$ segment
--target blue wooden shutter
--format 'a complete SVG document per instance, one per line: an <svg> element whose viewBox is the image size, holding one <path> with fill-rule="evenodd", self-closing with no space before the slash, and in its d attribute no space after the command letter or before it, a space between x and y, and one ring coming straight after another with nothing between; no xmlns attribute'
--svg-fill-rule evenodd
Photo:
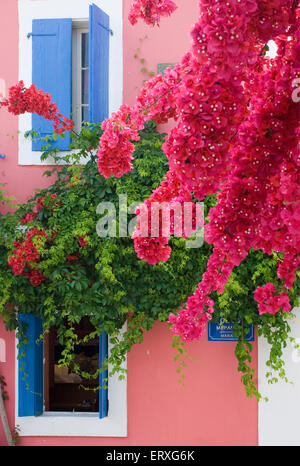
<svg viewBox="0 0 300 466"><path fill-rule="evenodd" d="M100 388L99 393L99 418L105 418L108 414L108 389L106 388L108 383L107 379L108 377L108 371L106 370L99 374L99 384ZM107 333L103 332L99 337L99 368L101 368L104 362L108 355L108 338Z"/></svg>
<svg viewBox="0 0 300 466"><path fill-rule="evenodd" d="M24 328L26 332L26 339L28 339L28 343L21 338L20 354L18 368L19 366L18 381L18 409L20 417L31 416L36 416L43 413L43 340L37 341L43 332L42 324L42 320L38 317L28 314L19 314L19 323L24 324Z"/></svg>
<svg viewBox="0 0 300 466"><path fill-rule="evenodd" d="M43 19L41 20L33 20L32 33L32 49L33 54L32 61L32 81L37 88L49 93L52 97L52 101L57 104L59 112L65 117L70 118L71 114L72 78L72 19ZM41 137L52 135L54 131L51 122L33 113L32 118L32 128L35 132L41 133ZM70 138L69 134L65 134L64 140L59 136L57 141L52 146L60 150L67 150L70 143ZM32 150L39 151L46 143L39 138L33 141Z"/></svg>
<svg viewBox="0 0 300 466"><path fill-rule="evenodd" d="M90 98L89 107L89 119L90 123L97 123L101 122L107 118L109 113L109 39L112 32L109 27L109 16L93 3L90 7L89 55L89 67L90 71L89 80L89 94Z"/></svg>

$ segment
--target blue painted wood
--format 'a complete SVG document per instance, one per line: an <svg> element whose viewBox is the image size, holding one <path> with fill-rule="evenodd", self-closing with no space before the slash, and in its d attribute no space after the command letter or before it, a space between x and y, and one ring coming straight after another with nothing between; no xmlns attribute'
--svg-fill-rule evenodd
<svg viewBox="0 0 300 466"><path fill-rule="evenodd" d="M102 419L108 415L108 391L107 387L108 381L104 379L108 379L108 371L106 370L99 374L99 387L100 385L99 394L99 418ZM101 369L104 362L108 355L108 336L105 332L101 332L103 333L99 336L99 368Z"/></svg>
<svg viewBox="0 0 300 466"><path fill-rule="evenodd" d="M18 370L19 368L18 387L18 412L20 417L31 416L37 416L43 413L43 340L37 341L43 332L42 321L40 318L29 314L19 314L19 321L24 327L26 334L26 340L22 336L20 340Z"/></svg>
<svg viewBox="0 0 300 466"><path fill-rule="evenodd" d="M89 81L89 94L90 98L89 105L89 119L90 123L97 123L101 122L107 118L109 113L109 42L111 31L109 27L109 16L93 3L90 7L90 23L89 46L89 66L90 70Z"/></svg>
<svg viewBox="0 0 300 466"><path fill-rule="evenodd" d="M71 118L72 88L72 19L39 19L33 21L31 37L32 35L32 81L37 88L49 93L52 97L52 101L57 104L59 112L65 117ZM50 136L54 133L52 123L36 114L32 114L32 129L36 132L40 133L41 137ZM70 134L65 134L64 140L59 136L57 141L50 145L60 150L67 150L70 143ZM32 144L32 150L36 151L40 151L45 144L40 138L36 138Z"/></svg>

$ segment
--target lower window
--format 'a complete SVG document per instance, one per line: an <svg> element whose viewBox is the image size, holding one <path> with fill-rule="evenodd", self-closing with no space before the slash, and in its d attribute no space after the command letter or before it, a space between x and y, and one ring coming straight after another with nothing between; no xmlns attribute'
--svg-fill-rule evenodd
<svg viewBox="0 0 300 466"><path fill-rule="evenodd" d="M55 328L51 330L44 342L40 337L43 331L41 319L36 316L28 314L19 314L19 319L26 329L26 345L16 341L18 358L16 362L16 415L15 424L19 427L21 436L84 436L127 437L127 379L119 380L118 373L108 378L108 382L103 382L110 370L110 365L107 372L101 372L97 380L92 379L88 381L82 379L71 370L59 368L62 348L58 341ZM76 351L76 362L80 365L81 370L92 373L94 368L101 367L110 350L107 336L103 331L100 336L87 344L79 345ZM77 327L78 335L84 336L92 328L88 319L84 318ZM122 367L126 370L126 362ZM126 325L120 334L125 331Z"/></svg>

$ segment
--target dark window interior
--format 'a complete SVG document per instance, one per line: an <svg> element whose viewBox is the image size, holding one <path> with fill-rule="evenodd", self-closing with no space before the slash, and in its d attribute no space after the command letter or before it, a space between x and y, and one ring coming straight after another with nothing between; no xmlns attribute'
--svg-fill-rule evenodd
<svg viewBox="0 0 300 466"><path fill-rule="evenodd" d="M72 368L59 367L59 361L63 347L58 341L56 328L54 326L45 339L45 371L44 376L45 384L45 411L52 411L75 412L99 412L99 395L98 390L92 390L99 386L98 378L87 380L72 372ZM99 337L86 343L79 345L75 348L75 360L79 365L82 371L94 374L98 368L99 364ZM80 323L75 328L79 337L82 338L89 333L94 330L88 318L83 318Z"/></svg>

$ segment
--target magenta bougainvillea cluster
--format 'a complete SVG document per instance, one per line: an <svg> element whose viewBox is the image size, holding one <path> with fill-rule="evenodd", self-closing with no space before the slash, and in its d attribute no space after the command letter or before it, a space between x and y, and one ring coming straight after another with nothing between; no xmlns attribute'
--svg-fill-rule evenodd
<svg viewBox="0 0 300 466"><path fill-rule="evenodd" d="M152 25L159 24L161 16L168 16L172 14L177 8L175 3L171 0L134 0L132 3L129 14L129 19L132 25L133 25L137 22L138 18L142 18L146 23Z"/></svg>
<svg viewBox="0 0 300 466"><path fill-rule="evenodd" d="M146 83L134 106L122 108L103 124L104 134L100 140L98 159L99 172L106 177L113 175L119 177L131 170L134 141L138 140L138 132L147 120L152 119L159 123L174 118L175 124L169 133L163 149L169 160L169 170L162 184L144 204L146 210L154 202L190 201L192 196L200 202L209 194L217 193L217 206L210 211L205 230L205 240L214 246L206 271L194 294L177 315L170 316L173 332L186 341L200 337L214 310L214 303L210 296L215 291L222 293L233 269L243 261L251 249L259 249L268 254L275 250L278 254L278 276L283 282L279 290L269 283L255 293L260 314L291 310L286 291L292 287L300 262L300 200L299 103L292 98L294 81L300 78L300 11L297 0L200 0L200 15L191 32L192 42L191 48L176 66ZM168 260L172 250L168 244L170 237L163 232L157 237L146 237L140 234L139 224L133 236L137 256L151 264ZM139 0L134 1L130 13L130 21L134 23L141 18L149 24L158 24L160 16L173 13L175 7L171 1ZM272 59L266 55L267 42L274 39L278 49L276 58Z"/></svg>

